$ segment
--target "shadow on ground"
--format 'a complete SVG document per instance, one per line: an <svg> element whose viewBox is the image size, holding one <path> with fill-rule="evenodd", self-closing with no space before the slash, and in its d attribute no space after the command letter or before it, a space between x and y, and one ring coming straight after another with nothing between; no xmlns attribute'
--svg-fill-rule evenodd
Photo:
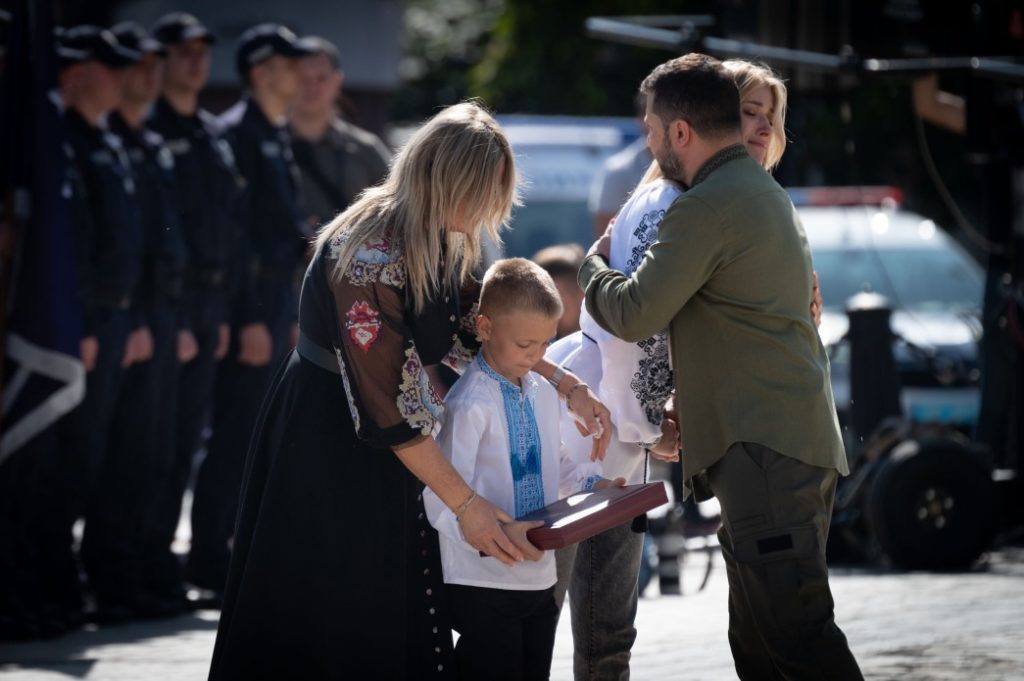
<svg viewBox="0 0 1024 681"><path fill-rule="evenodd" d="M74 678L86 678L101 657L108 658L113 649L118 649L126 657L132 657L132 651L143 649L133 645L162 638L172 641L191 632L209 632L216 629L219 615L216 611L202 611L164 620L134 621L119 625L97 627L93 625L66 634L58 638L23 642L0 643L0 673L24 670L32 670L56 672Z"/></svg>

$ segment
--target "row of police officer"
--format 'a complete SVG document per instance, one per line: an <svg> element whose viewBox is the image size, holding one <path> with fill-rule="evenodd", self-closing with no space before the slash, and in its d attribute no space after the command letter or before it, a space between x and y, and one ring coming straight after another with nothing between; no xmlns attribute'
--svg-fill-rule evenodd
<svg viewBox="0 0 1024 681"><path fill-rule="evenodd" d="M80 349L88 376L84 401L51 436L34 443L32 484L23 488L18 525L26 555L15 575L17 599L4 599L4 627L15 636L55 633L78 624L88 613L100 623L174 614L187 607L186 586L190 584L215 597L224 587L245 453L260 403L274 371L295 342L298 283L314 230L385 175L390 154L378 138L340 119L334 106L342 83L337 49L323 38L299 38L281 25L260 24L240 36L235 64L246 94L218 119L198 106L207 82L214 34L191 14L173 13L159 19L149 32L131 21L107 29L83 25L58 32L59 89L68 164L65 194L71 206L84 337ZM205 444L206 455L196 473L191 516L191 548L185 563L171 550L194 460ZM82 519L78 552L73 527Z"/></svg>

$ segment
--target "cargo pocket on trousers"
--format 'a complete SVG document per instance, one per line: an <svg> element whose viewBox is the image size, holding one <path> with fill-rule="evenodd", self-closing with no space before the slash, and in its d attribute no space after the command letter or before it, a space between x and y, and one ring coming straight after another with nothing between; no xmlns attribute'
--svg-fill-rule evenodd
<svg viewBox="0 0 1024 681"><path fill-rule="evenodd" d="M752 588L762 593L754 600L769 610L759 614L758 621L768 616L782 633L801 638L818 630L832 618L833 603L828 584L827 567L815 524L808 524L786 528L777 528L747 536L735 541L735 554L748 594Z"/></svg>

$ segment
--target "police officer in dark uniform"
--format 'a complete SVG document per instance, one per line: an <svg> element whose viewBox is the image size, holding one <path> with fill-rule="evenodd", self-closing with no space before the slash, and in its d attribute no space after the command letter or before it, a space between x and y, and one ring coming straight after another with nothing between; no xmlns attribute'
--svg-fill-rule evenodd
<svg viewBox="0 0 1024 681"><path fill-rule="evenodd" d="M241 284L232 306L232 343L219 371L216 390L212 439L197 478L192 513L192 544L188 569L189 580L196 586L216 592L223 591L230 557L229 542L233 529L245 457L259 408L276 367L293 345L296 323L298 273L312 232L299 209L298 179L285 118L298 93L297 58L307 55L290 30L277 24L259 24L242 35L236 54L236 64L248 94L220 119L247 187L241 214L244 238Z"/></svg>
<svg viewBox="0 0 1024 681"><path fill-rule="evenodd" d="M143 326L133 364L125 372L103 468L88 513L81 554L97 599L97 618L103 621L123 620L133 615L160 616L180 611L181 602L164 602L144 588L144 572L140 552L158 474L171 458L178 366L177 345L185 256L174 196L174 160L159 134L144 127L144 120L159 91L161 62L165 53L161 44L149 36L138 24L127 22L110 29L120 44L142 54L141 62L125 69L124 95L119 106L108 118L109 130L120 139L131 164L143 226L143 268L137 303Z"/></svg>
<svg viewBox="0 0 1024 681"><path fill-rule="evenodd" d="M142 230L134 177L121 142L104 128L104 117L122 101L124 69L139 62L139 53L121 46L110 32L95 26L80 26L64 31L60 38L61 70L60 79L72 179L70 186L84 331L82 355L87 373L86 394L81 405L70 417L71 436L60 471L67 513L63 520L63 536L56 539L71 545L71 526L77 518L86 515L107 450L108 438L125 368L133 363L143 334L137 294L142 272ZM80 597L71 579L61 584L67 590L60 595L68 608L80 607ZM64 555L47 562L48 569L71 569ZM87 521L86 535L92 532Z"/></svg>
<svg viewBox="0 0 1024 681"><path fill-rule="evenodd" d="M164 602L184 603L185 595L181 566L171 547L179 521L183 496L211 409L217 363L227 352L229 341L229 273L239 240L237 214L244 184L236 168L230 146L216 134L216 119L198 106L198 96L208 81L213 34L193 15L177 12L162 16L152 27L153 36L166 48L162 92L146 125L163 136L164 144L173 153L177 191L177 210L188 254L181 311L183 321L178 333L178 358L180 366L174 451L159 475L145 537L141 548L148 590Z"/></svg>

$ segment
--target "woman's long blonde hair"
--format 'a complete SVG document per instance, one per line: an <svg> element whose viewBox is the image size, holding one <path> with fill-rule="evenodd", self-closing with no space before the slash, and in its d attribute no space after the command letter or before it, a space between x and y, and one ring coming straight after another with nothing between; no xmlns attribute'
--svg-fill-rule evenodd
<svg viewBox="0 0 1024 681"><path fill-rule="evenodd" d="M499 231L508 223L513 206L519 205L518 180L511 147L499 125L483 107L472 101L447 107L421 126L395 156L386 181L363 192L353 205L321 229L315 240L318 249L342 232L348 232L332 276L343 277L355 253L367 242L389 237L395 242L405 260L406 280L417 312L449 282L442 280L442 273L458 272L464 280L480 260L481 230L500 244ZM455 232L453 226L466 230Z"/></svg>
<svg viewBox="0 0 1024 681"><path fill-rule="evenodd" d="M770 171L778 165L786 149L785 122L787 107L787 88L781 79L765 64L736 59L723 61L722 65L732 73L740 93L741 102L754 88L767 87L772 92L774 103L772 121L772 131L770 136L764 163L765 169Z"/></svg>

